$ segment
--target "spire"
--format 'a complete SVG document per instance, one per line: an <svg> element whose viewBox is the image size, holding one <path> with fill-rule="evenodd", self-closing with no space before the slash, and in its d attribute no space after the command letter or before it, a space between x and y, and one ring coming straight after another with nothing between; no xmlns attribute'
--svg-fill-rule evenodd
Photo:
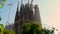
<svg viewBox="0 0 60 34"><path fill-rule="evenodd" d="M33 3L33 0L30 2Z"/></svg>
<svg viewBox="0 0 60 34"><path fill-rule="evenodd" d="M31 0L31 4L30 5L32 11L33 9L33 0Z"/></svg>
<svg viewBox="0 0 60 34"><path fill-rule="evenodd" d="M33 6L33 0L31 1L31 5Z"/></svg>
<svg viewBox="0 0 60 34"><path fill-rule="evenodd" d="M20 12L19 11L19 3L18 1L17 9L16 13Z"/></svg>
<svg viewBox="0 0 60 34"><path fill-rule="evenodd" d="M19 1L18 4L17 8L19 8Z"/></svg>
<svg viewBox="0 0 60 34"><path fill-rule="evenodd" d="M28 1L28 5L30 8L30 5L29 2L30 4L29 0Z"/></svg>
<svg viewBox="0 0 60 34"><path fill-rule="evenodd" d="M17 7L17 12L19 12L19 1Z"/></svg>
<svg viewBox="0 0 60 34"><path fill-rule="evenodd" d="M29 4L29 0L28 0L28 4Z"/></svg>
<svg viewBox="0 0 60 34"><path fill-rule="evenodd" d="M15 17L15 21L17 21L19 18L19 1L18 3L16 13Z"/></svg>
<svg viewBox="0 0 60 34"><path fill-rule="evenodd" d="M21 0L21 6L23 4L23 0Z"/></svg>
<svg viewBox="0 0 60 34"><path fill-rule="evenodd" d="M15 13L19 13L19 1L17 7L17 12Z"/></svg>
<svg viewBox="0 0 60 34"><path fill-rule="evenodd" d="M31 5L33 5L33 0L31 0Z"/></svg>

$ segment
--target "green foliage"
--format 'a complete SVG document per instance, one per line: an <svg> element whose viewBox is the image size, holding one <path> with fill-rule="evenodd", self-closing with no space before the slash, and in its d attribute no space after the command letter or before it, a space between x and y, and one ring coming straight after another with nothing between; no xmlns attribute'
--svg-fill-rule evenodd
<svg viewBox="0 0 60 34"><path fill-rule="evenodd" d="M45 28L43 29L41 25L37 23L25 23L24 27L23 28L22 34L49 34L49 33L53 34L54 32L54 30L49 30Z"/></svg>
<svg viewBox="0 0 60 34"><path fill-rule="evenodd" d="M9 31L5 29L4 28L3 34L9 34Z"/></svg>
<svg viewBox="0 0 60 34"><path fill-rule="evenodd" d="M6 0L0 0L0 8L2 8L6 2Z"/></svg>
<svg viewBox="0 0 60 34"><path fill-rule="evenodd" d="M7 0L3 0L4 4L6 1Z"/></svg>
<svg viewBox="0 0 60 34"><path fill-rule="evenodd" d="M0 34L3 34L4 28L3 24L0 24Z"/></svg>
<svg viewBox="0 0 60 34"><path fill-rule="evenodd" d="M16 33L12 30L5 30L4 29L3 34L14 34Z"/></svg>
<svg viewBox="0 0 60 34"><path fill-rule="evenodd" d="M3 25L4 24L0 24L0 34L15 34L14 30L6 30Z"/></svg>
<svg viewBox="0 0 60 34"><path fill-rule="evenodd" d="M12 30L9 30L9 34L14 34L16 33Z"/></svg>
<svg viewBox="0 0 60 34"><path fill-rule="evenodd" d="M42 33L47 34L49 34L49 30L45 28L43 30L42 28Z"/></svg>
<svg viewBox="0 0 60 34"><path fill-rule="evenodd" d="M0 24L0 32L3 32L4 31L4 27L3 24Z"/></svg>
<svg viewBox="0 0 60 34"><path fill-rule="evenodd" d="M54 34L54 30L50 30L45 28L41 30L43 33L44 34Z"/></svg>
<svg viewBox="0 0 60 34"><path fill-rule="evenodd" d="M16 33L12 30L5 30L4 29L3 34L14 34Z"/></svg>
<svg viewBox="0 0 60 34"><path fill-rule="evenodd" d="M43 29L40 27L43 27L39 25L41 24L33 23L26 23L23 28L23 30L22 34L39 34L41 32L39 31Z"/></svg>

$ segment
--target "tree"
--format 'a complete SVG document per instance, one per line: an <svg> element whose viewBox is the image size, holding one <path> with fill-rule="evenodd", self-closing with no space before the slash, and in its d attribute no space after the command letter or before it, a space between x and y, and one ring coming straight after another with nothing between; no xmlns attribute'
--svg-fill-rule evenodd
<svg viewBox="0 0 60 34"><path fill-rule="evenodd" d="M3 32L3 34L14 34L16 33L12 30L6 30L6 28Z"/></svg>
<svg viewBox="0 0 60 34"><path fill-rule="evenodd" d="M6 0L0 0L0 8L2 8L6 2Z"/></svg>
<svg viewBox="0 0 60 34"><path fill-rule="evenodd" d="M0 24L0 34L3 34L4 28L3 24Z"/></svg>
<svg viewBox="0 0 60 34"><path fill-rule="evenodd" d="M14 30L9 30L9 34L15 34Z"/></svg>
<svg viewBox="0 0 60 34"><path fill-rule="evenodd" d="M9 34L9 31L5 29L4 28L3 34Z"/></svg>
<svg viewBox="0 0 60 34"><path fill-rule="evenodd" d="M40 27L43 27L39 25L41 24L33 23L27 23L23 26L23 30L22 34L39 34L41 32L39 31L43 29Z"/></svg>
<svg viewBox="0 0 60 34"><path fill-rule="evenodd" d="M5 29L3 24L0 24L0 34L15 34L14 30L7 30Z"/></svg>
<svg viewBox="0 0 60 34"><path fill-rule="evenodd" d="M37 23L25 23L25 26L24 24L22 34L53 34L54 32L54 30L50 30L45 28L43 29L41 25Z"/></svg>

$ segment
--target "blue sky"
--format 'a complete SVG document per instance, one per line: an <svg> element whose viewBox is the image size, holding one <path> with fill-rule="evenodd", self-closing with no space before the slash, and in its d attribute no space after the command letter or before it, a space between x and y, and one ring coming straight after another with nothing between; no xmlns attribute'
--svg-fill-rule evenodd
<svg viewBox="0 0 60 34"><path fill-rule="evenodd" d="M10 8L8 4L12 3L12 9L11 7L12 11L11 9L10 19L10 23L14 23L15 14L16 12L17 6L18 1L19 1L20 3L20 4L22 3L20 1L22 0L19 0L17 1L17 0L7 0L3 8L0 9L1 13L0 11L0 15L2 18L1 23L5 25L6 25L6 24L8 20L8 15ZM23 0L23 2L24 4L28 2L27 0ZM34 2L34 4L35 4L35 3Z"/></svg>
<svg viewBox="0 0 60 34"><path fill-rule="evenodd" d="M60 32L60 26L59 28L60 24L60 0L34 0L34 5L37 4L39 5L41 18L42 24L46 24L52 27L52 26L59 30ZM14 23L14 20L17 7L17 2L19 1L15 0L7 0L7 1L3 8L1 9L0 10L0 15L2 18L1 22L0 23L4 24L4 26L7 22L8 18L8 13L10 8L9 7L8 5L11 1L13 3L12 8L12 10L10 16L10 23ZM27 3L27 0L24 0L24 3ZM22 0L18 0L20 1ZM56 32L56 34L57 34L57 33Z"/></svg>
<svg viewBox="0 0 60 34"><path fill-rule="evenodd" d="M0 8L1 13L0 14L2 18L1 23L5 25L7 23L8 19L8 13L10 8L8 4L11 4L9 3L14 1L8 0L7 1L3 8L1 10ZM10 23L13 23L14 21L14 15L16 11L16 8L17 2L13 2L15 3L12 5L12 10L10 16ZM14 7L14 5L15 5L15 6Z"/></svg>

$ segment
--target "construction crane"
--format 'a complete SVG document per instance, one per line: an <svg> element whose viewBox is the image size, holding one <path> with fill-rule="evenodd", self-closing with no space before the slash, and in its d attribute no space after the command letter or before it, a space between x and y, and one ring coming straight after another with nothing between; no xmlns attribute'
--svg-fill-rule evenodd
<svg viewBox="0 0 60 34"><path fill-rule="evenodd" d="M10 8L8 14L8 18L7 25L11 24L10 23L10 15L12 7L12 3L8 4L8 5Z"/></svg>
<svg viewBox="0 0 60 34"><path fill-rule="evenodd" d="M8 5L10 8L8 14L8 20L6 24L7 25L11 24L10 23L10 16L12 9L12 5L18 0L14 0L14 2L10 2ZM19 3L19 0L18 1Z"/></svg>

